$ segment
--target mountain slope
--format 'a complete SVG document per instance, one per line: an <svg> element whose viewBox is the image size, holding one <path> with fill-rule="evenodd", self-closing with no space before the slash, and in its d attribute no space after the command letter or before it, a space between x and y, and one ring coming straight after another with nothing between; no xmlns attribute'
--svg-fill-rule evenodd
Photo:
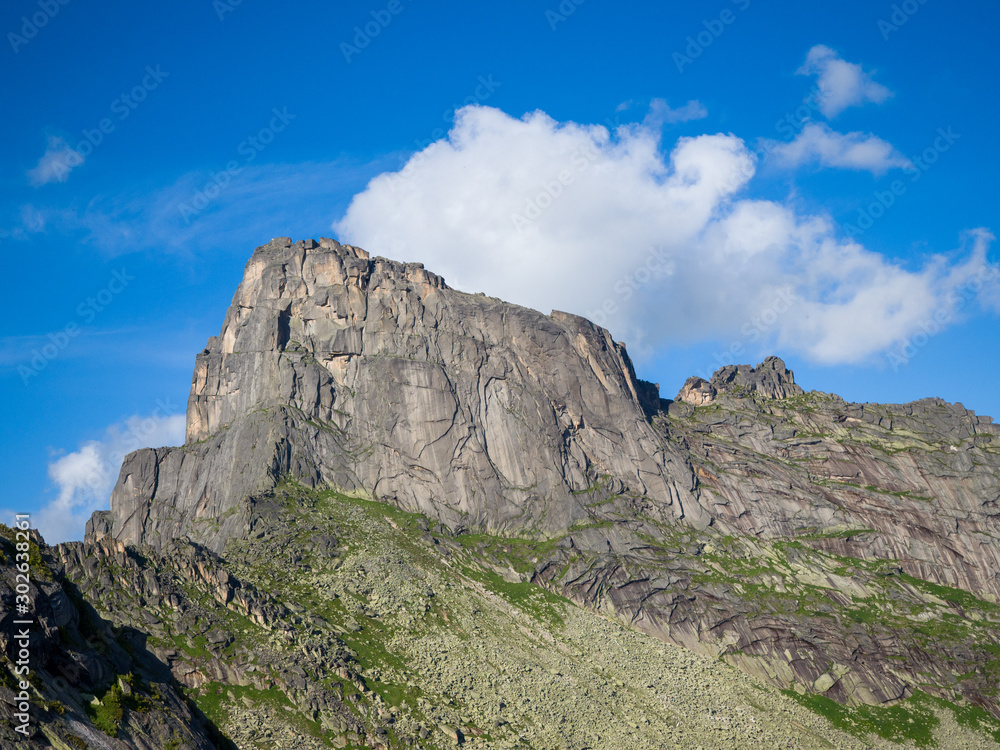
<svg viewBox="0 0 1000 750"><path fill-rule="evenodd" d="M103 602L120 624L147 630L150 647L186 686L190 697L240 748L402 747L563 748L835 748L900 747L879 734L915 748L933 740L948 748L996 746L971 724L998 732L1000 723L923 696L871 714L849 711L835 717L841 729L779 692L721 662L635 632L528 582L537 555L554 544L483 535L453 535L430 519L377 502L286 482L252 500L250 539L229 539L221 557L186 540L174 541L158 553L146 548L121 557L90 549L104 563L92 573L82 566L87 546L71 547L67 566L89 598ZM140 597L147 603L142 610L131 605Z"/></svg>
<svg viewBox="0 0 1000 750"><path fill-rule="evenodd" d="M778 401L746 395L720 397L702 408L678 402L653 420L666 441L687 451L698 478L698 496L711 510L714 522L708 532L660 524L630 499L593 503L591 529L570 533L537 575L579 601L617 614L635 627L710 655L717 655L781 687L799 686L846 703L884 703L924 690L944 698L962 698L997 713L1000 643L996 553L997 441L993 428L960 408L932 400L904 406L851 405L825 394L811 393Z"/></svg>
<svg viewBox="0 0 1000 750"><path fill-rule="evenodd" d="M906 405L850 405L835 396L802 390L780 360L722 369L709 381L689 379L675 401L661 400L656 386L637 379L624 346L587 320L563 313L542 313L454 290L418 264L398 264L328 240L297 242L281 238L255 250L219 334L197 358L188 408L187 444L179 448L139 450L126 458L109 511L96 514L88 525L87 551L112 539L136 549L136 576L182 554L211 561L214 600L258 627L276 628L294 640L283 581L240 566L277 532L276 488L292 486L303 502L319 502L308 488L330 488L418 514L453 538L469 564L504 571L514 564L522 586L541 586L653 636L727 662L839 720L839 703L860 711L953 706L964 722L989 728L1000 715L996 685L1000 675L998 521L1000 431L989 419L933 399ZM172 607L147 618L153 631L196 595L182 586ZM108 616L133 618L124 598ZM211 680L241 679L216 666ZM313 541L288 558L315 556ZM362 735L343 713L342 731ZM322 605L297 603L316 616Z"/></svg>

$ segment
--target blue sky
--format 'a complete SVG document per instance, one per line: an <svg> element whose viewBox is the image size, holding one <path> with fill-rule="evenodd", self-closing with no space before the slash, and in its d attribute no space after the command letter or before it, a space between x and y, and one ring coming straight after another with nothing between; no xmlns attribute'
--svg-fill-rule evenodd
<svg viewBox="0 0 1000 750"><path fill-rule="evenodd" d="M334 237L399 260L421 261L460 288L592 316L629 344L639 373L672 397L687 376L774 353L784 357L803 385L860 401L904 401L936 395L997 416L997 254L990 235L1000 227L995 191L1000 158L996 127L998 5L984 2L769 4L752 0L699 3L534 2L469 4L413 1L284 4L228 0L146 4L14 0L0 12L3 99L0 239L6 270L4 327L0 335L3 443L0 509L31 512L52 541L78 536L89 509L105 506L123 451L177 441L195 354L218 329L251 250L274 236Z"/></svg>

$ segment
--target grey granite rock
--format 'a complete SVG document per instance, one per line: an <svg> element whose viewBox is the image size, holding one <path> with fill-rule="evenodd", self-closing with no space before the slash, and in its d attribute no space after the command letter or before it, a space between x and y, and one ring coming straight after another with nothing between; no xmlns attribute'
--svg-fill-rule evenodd
<svg viewBox="0 0 1000 750"><path fill-rule="evenodd" d="M323 238L318 245L280 238L254 251L219 335L197 356L188 408L186 446L141 450L128 456L112 496L110 529L103 517L94 518L88 539L110 534L123 542L159 545L184 533L218 551L229 537L245 533L242 500L289 475L310 486L326 484L367 494L434 516L451 527L550 535L559 534L588 516L577 496L605 474L617 478L616 491L652 497L666 517L704 526L710 520L690 492L694 480L684 461L665 449L647 419L660 403L655 386L637 379L625 349L607 331L576 315L554 311L551 315L451 289L419 264L396 263Z"/></svg>
<svg viewBox="0 0 1000 750"><path fill-rule="evenodd" d="M774 356L770 356L754 368L749 365L728 365L717 370L709 381L696 377L689 378L675 400L695 405L704 405L712 402L721 393L757 393L766 398L773 399L781 399L803 394L803 389L795 384L793 371L788 370L783 360Z"/></svg>

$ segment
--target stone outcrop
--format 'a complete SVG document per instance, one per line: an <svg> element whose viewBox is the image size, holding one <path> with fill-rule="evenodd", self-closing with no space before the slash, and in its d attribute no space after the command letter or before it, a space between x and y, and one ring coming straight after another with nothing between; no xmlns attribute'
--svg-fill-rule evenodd
<svg viewBox="0 0 1000 750"><path fill-rule="evenodd" d="M709 404L719 395L725 393L737 394L746 393L755 393L769 399L781 399L803 394L802 388L795 384L793 371L788 370L783 360L777 357L771 356L755 367L748 365L728 365L715 372L710 380L694 377L688 378L675 400L697 406Z"/></svg>

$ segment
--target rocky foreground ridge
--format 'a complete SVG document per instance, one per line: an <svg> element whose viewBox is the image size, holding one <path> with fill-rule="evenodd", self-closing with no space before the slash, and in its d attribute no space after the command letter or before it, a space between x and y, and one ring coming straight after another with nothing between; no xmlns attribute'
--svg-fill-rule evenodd
<svg viewBox="0 0 1000 750"><path fill-rule="evenodd" d="M567 598L649 635L730 664L862 733L872 728L856 719L869 705L950 707L968 725L986 729L1000 713L997 692L1000 669L998 523L1000 431L989 419L934 399L903 405L848 404L834 395L802 391L781 360L721 369L710 381L690 378L674 401L660 399L657 386L638 379L623 345L584 318L556 311L549 315L453 289L420 265L396 263L335 242L280 238L254 251L221 330L196 359L184 447L140 450L126 457L109 512L97 513L88 525L85 559L101 544L125 544L139 577L126 596L117 577L82 588L103 594L108 618L125 624L137 616L129 597L146 597L144 565L177 567L178 544L216 562L214 602L293 644L299 636L289 621L336 617L299 600L304 615L287 616L274 579L243 560L276 531L275 493L292 481L303 503L322 487L378 501L420 518L463 551L463 565ZM192 691L211 683L266 685L180 655L173 661L165 645L159 655ZM329 709L341 717L321 730L361 739L373 729L360 712ZM319 671L302 662L306 682L320 682L330 669L353 669L332 641L317 651L335 660ZM145 627L154 631L186 605L183 587ZM207 613L192 625L206 641L214 620ZM314 560L312 535L306 549L281 553ZM185 640L188 629L153 637ZM217 627L221 644L233 631Z"/></svg>
<svg viewBox="0 0 1000 750"><path fill-rule="evenodd" d="M30 541L31 584L26 589L33 606L28 617L16 615L15 594L23 580L15 566L18 538L13 530L0 524L0 601L3 605L0 633L3 661L0 676L0 748L98 748L102 750L185 748L197 750L229 746L196 706L179 691L169 668L148 649L146 632L130 627L114 627L100 616L66 575L66 562L97 572L101 567L102 557L125 556L124 546L112 542L94 549L85 559L78 555L80 544L52 550L36 535ZM21 641L17 635L25 629L14 621L35 623L27 628L28 641ZM18 671L20 667L30 667L30 672ZM22 648L30 657L20 658Z"/></svg>

